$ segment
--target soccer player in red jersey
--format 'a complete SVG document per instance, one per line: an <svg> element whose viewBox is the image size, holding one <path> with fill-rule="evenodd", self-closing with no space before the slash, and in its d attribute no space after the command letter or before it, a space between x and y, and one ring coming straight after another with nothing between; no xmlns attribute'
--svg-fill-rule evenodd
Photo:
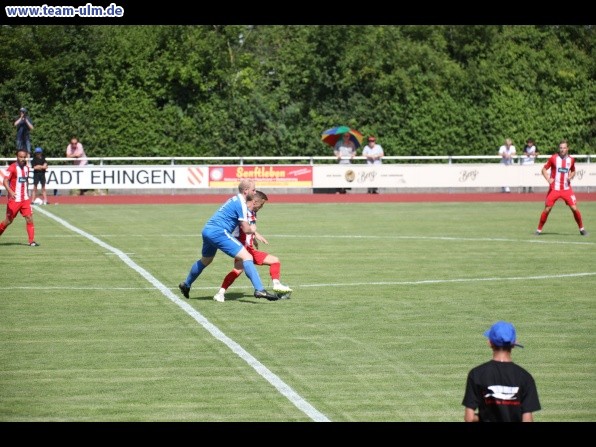
<svg viewBox="0 0 596 447"><path fill-rule="evenodd" d="M281 263L279 258L268 253L258 250L258 244L257 240L267 244L269 243L262 235L257 232L253 234L246 234L238 226L233 234L246 248L253 257L255 265L268 265L270 268L270 275L272 279L274 292L281 294L280 299L287 299L293 290L280 282L280 277ZM217 294L213 297L215 301L225 302L225 292L243 271L242 263L235 262L234 267L225 277ZM256 214L263 206L268 199L267 195L261 191L256 191L254 195L255 204L252 211L248 210L249 216L249 221L256 224Z"/></svg>
<svg viewBox="0 0 596 447"><path fill-rule="evenodd" d="M571 186L571 182L576 173L575 166L575 159L568 155L568 144L567 140L562 140L559 144L559 150L558 154L553 154L544 165L542 169L542 174L549 184L549 190L545 202L545 207L540 217L539 223L535 234L540 235L552 208L557 200L563 199L572 212L579 229L581 235L586 236L588 234L583 225L582 216L577 206L577 201Z"/></svg>
<svg viewBox="0 0 596 447"><path fill-rule="evenodd" d="M4 221L0 222L0 235L2 235L6 229L13 221L16 216L19 212L25 218L28 237L28 244L31 246L38 246L34 239L35 228L32 216L31 200L28 191L29 166L27 165L28 153L26 149L19 149L17 152L17 160L10 165L7 169L8 175L4 178L3 183L8 195L8 200L6 210L6 216Z"/></svg>

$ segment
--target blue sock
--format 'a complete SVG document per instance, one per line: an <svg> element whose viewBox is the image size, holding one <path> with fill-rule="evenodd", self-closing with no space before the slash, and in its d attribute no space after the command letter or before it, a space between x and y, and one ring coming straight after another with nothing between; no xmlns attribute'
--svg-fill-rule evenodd
<svg viewBox="0 0 596 447"><path fill-rule="evenodd" d="M187 286L191 286L192 284L198 277L204 269L205 267L200 260L197 260L192 266L185 282Z"/></svg>
<svg viewBox="0 0 596 447"><path fill-rule="evenodd" d="M243 267L246 274L252 283L254 287L257 291L263 290L263 285L257 270L254 264L253 260L244 260L243 263Z"/></svg>

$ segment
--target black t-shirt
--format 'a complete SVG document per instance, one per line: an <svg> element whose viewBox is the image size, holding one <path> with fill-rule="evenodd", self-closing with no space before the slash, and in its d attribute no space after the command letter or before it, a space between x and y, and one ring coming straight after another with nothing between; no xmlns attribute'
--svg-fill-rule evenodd
<svg viewBox="0 0 596 447"><path fill-rule="evenodd" d="M512 362L500 362L491 360L474 368L468 374L465 393L462 403L466 408L478 409L478 413L480 422L522 422L522 413L535 412L541 409L535 381L529 372Z"/></svg>
<svg viewBox="0 0 596 447"><path fill-rule="evenodd" d="M41 173L45 173L46 169L40 170L35 170L34 167L38 165L42 165L46 164L46 160L44 154L39 157L35 156L31 158L31 167L34 173L34 174L38 172Z"/></svg>

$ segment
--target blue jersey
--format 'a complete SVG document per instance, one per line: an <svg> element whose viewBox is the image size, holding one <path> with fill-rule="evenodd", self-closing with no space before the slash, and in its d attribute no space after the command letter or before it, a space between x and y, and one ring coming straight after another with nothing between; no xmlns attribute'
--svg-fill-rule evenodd
<svg viewBox="0 0 596 447"><path fill-rule="evenodd" d="M230 233L238 226L240 222L247 220L248 211L245 198L242 194L237 194L226 201L210 219L206 222L205 227L211 226L223 229Z"/></svg>

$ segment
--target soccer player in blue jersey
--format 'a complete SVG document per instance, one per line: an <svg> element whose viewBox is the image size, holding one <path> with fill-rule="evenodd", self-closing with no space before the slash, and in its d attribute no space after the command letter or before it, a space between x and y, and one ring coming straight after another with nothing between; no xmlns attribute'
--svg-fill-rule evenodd
<svg viewBox="0 0 596 447"><path fill-rule="evenodd" d="M258 250L258 244L257 240L269 245L269 243L265 237L256 231L252 234L246 234L241 231L239 227L236 227L234 234L252 256L256 265L268 265L270 268L269 272L273 283L273 291L282 299L289 299L292 289L280 282L281 270L281 262L279 258L263 251ZM242 263L235 260L233 269L227 274L222 283L219 292L213 297L215 301L221 302L225 302L225 292L243 272ZM256 191L253 197L255 204L247 217L250 223L254 223L256 228L257 213L269 199L263 191Z"/></svg>
<svg viewBox="0 0 596 447"><path fill-rule="evenodd" d="M226 201L206 223L202 231L203 242L201 259L195 262L192 266L185 281L179 284L179 288L185 298L189 298L190 289L193 283L207 266L212 262L218 249L236 260L241 261L245 272L252 283L255 290L254 294L255 298L265 298L270 301L279 300L278 296L265 290L258 272L254 264L253 258L241 242L231 234L238 225L246 234L253 234L256 230L256 224L250 224L247 218L248 212L254 205L253 196L256 190L254 180L245 179L240 182L238 187L239 193Z"/></svg>

